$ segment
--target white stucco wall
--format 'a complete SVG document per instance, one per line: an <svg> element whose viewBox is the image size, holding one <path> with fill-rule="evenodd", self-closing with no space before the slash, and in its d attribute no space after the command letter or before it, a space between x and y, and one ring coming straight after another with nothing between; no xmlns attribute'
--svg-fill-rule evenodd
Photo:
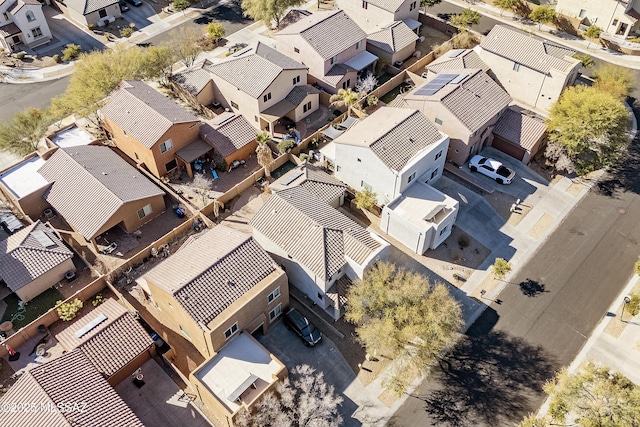
<svg viewBox="0 0 640 427"><path fill-rule="evenodd" d="M367 4L367 9L363 8L363 0L336 0L336 6L344 11L368 34L375 32L379 30L386 25L398 20L402 20L408 18L418 20L420 4L420 0L405 0L399 8L395 11L388 11L378 7L370 3Z"/></svg>
<svg viewBox="0 0 640 427"><path fill-rule="evenodd" d="M13 16L8 10L8 6L13 6L10 2L6 2L0 6L0 25L4 25L9 23L14 22L22 32L21 37L22 42L31 48L48 42L52 39L52 35L42 9L42 5L24 4ZM42 35L35 38L31 31L36 28L40 28ZM27 18L27 11L33 14L34 20L30 21ZM4 19L4 13L6 13L9 19Z"/></svg>
<svg viewBox="0 0 640 427"><path fill-rule="evenodd" d="M625 14L626 4L615 0L557 0L557 4L555 8L557 12L575 18L580 17L581 11L584 11L583 17L588 19L590 24L596 24L605 31L611 34L615 34L623 23L629 25L624 35L626 36L633 25L635 21ZM634 5L637 10L639 5ZM630 0L633 4L634 0Z"/></svg>
<svg viewBox="0 0 640 427"><path fill-rule="evenodd" d="M307 80L307 71L302 69L298 70L283 70L278 76L258 98L258 108L261 113L270 107L276 104L286 97L294 87L306 84ZM271 99L264 102L264 95L268 94L271 93ZM295 77L300 77L299 82L294 84L293 81Z"/></svg>

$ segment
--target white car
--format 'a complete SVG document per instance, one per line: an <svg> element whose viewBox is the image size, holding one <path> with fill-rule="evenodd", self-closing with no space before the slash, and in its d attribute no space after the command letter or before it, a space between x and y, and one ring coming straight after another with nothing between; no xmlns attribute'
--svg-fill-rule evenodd
<svg viewBox="0 0 640 427"><path fill-rule="evenodd" d="M470 171L479 172L495 180L501 184L510 184L515 176L515 171L506 167L500 162L492 158L482 157L484 156L476 155L470 159L469 165Z"/></svg>

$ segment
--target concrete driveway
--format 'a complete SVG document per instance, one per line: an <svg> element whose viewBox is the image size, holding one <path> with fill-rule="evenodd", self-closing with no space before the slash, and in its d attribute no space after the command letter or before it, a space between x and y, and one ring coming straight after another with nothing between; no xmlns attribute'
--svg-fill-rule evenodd
<svg viewBox="0 0 640 427"><path fill-rule="evenodd" d="M143 29L147 26L157 22L161 22L161 19L156 13L154 9L149 5L143 1L142 5L136 7L130 4L126 5L130 7L128 11L122 12L122 17L126 20L136 25L136 29L139 30Z"/></svg>
<svg viewBox="0 0 640 427"><path fill-rule="evenodd" d="M44 55L55 49L59 49L69 44L79 44L84 52L88 52L94 50L101 50L105 48L104 44L95 38L75 24L65 18L63 14L50 6L44 6L43 9L47 22L54 38L48 45L43 46L33 49L40 55Z"/></svg>

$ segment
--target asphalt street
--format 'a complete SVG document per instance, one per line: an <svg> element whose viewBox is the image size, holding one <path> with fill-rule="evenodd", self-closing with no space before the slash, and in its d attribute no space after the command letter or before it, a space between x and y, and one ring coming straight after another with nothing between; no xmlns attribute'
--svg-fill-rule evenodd
<svg viewBox="0 0 640 427"><path fill-rule="evenodd" d="M63 78L46 82L23 84L16 84L0 83L0 113L0 122L11 118L14 113L29 107L42 108L47 107L50 103L51 99L59 95L65 91L69 83L69 76Z"/></svg>

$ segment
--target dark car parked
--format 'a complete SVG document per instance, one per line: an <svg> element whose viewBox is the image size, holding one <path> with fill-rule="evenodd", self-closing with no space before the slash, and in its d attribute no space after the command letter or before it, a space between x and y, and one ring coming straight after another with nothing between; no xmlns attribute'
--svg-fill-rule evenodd
<svg viewBox="0 0 640 427"><path fill-rule="evenodd" d="M297 310L292 308L285 314L284 321L287 328L292 330L298 334L302 339L306 346L315 346L322 338L321 332L303 315Z"/></svg>
<svg viewBox="0 0 640 427"><path fill-rule="evenodd" d="M119 2L119 6L122 12L128 11L130 9L125 0L120 0Z"/></svg>
<svg viewBox="0 0 640 427"><path fill-rule="evenodd" d="M126 0L126 2L132 5L137 7L142 5L142 0Z"/></svg>

